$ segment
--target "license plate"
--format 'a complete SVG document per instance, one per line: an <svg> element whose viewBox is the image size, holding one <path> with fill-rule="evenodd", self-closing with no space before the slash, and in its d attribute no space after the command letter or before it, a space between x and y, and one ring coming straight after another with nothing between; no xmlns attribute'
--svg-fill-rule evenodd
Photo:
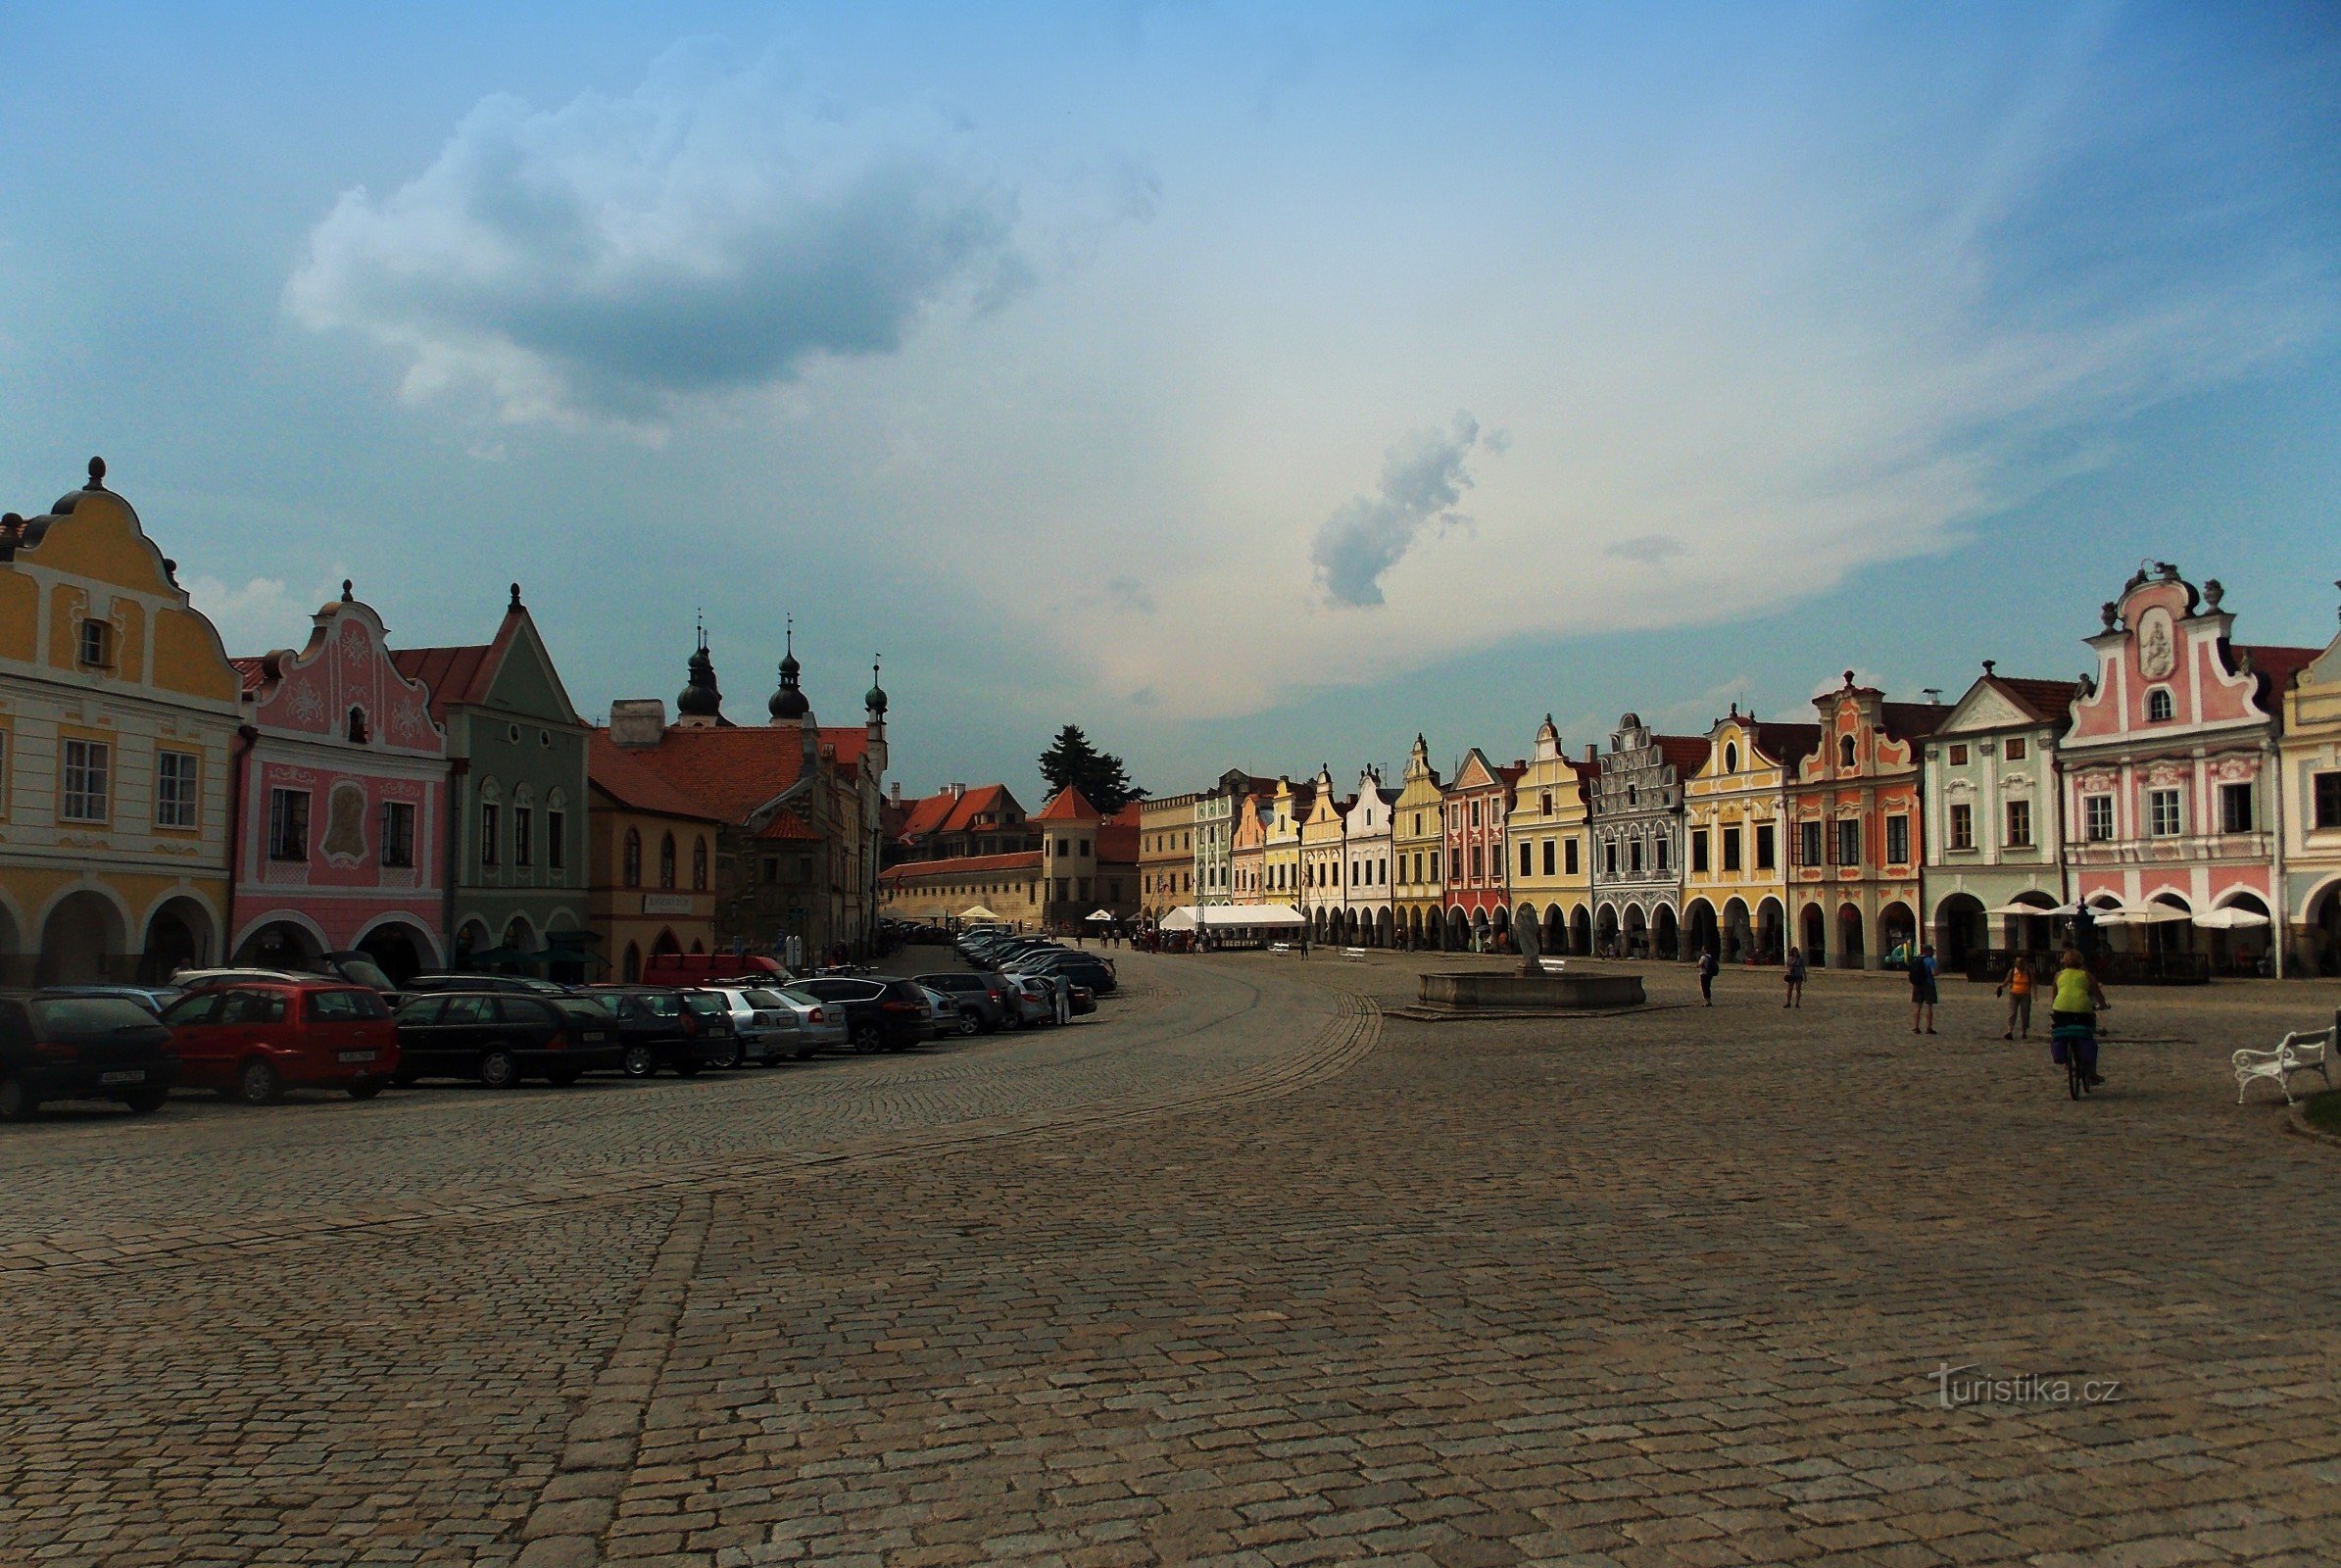
<svg viewBox="0 0 2341 1568"><path fill-rule="evenodd" d="M101 1085L120 1085L145 1082L146 1075L143 1070L124 1070L101 1073L100 1080Z"/></svg>
<svg viewBox="0 0 2341 1568"><path fill-rule="evenodd" d="M355 1051L339 1053L338 1061L345 1063L361 1063L374 1061L377 1053L370 1051Z"/></svg>

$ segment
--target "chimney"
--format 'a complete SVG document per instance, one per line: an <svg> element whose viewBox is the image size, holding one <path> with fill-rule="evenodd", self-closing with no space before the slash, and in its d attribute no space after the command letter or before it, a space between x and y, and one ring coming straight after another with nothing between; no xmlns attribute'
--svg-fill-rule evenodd
<svg viewBox="0 0 2341 1568"><path fill-rule="evenodd" d="M613 700L610 710L609 730L612 743L622 748L649 748L660 745L666 725L664 702L659 699Z"/></svg>
<svg viewBox="0 0 2341 1568"><path fill-rule="evenodd" d="M890 798L893 803L899 805L902 800L902 786L899 779L891 782L890 787Z"/></svg>
<svg viewBox="0 0 2341 1568"><path fill-rule="evenodd" d="M953 781L946 785L946 792L955 800L962 798L966 792L966 786L963 782Z"/></svg>

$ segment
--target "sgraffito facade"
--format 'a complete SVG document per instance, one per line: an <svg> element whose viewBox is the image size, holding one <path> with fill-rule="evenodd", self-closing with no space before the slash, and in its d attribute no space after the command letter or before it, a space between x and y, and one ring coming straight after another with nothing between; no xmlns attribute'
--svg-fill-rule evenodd
<svg viewBox="0 0 2341 1568"><path fill-rule="evenodd" d="M1596 952L1623 956L1674 959L1682 956L1681 913L1683 782L1704 762L1705 738L1658 735L1634 712L1626 712L1601 755L1593 817L1595 860L1592 870Z"/></svg>

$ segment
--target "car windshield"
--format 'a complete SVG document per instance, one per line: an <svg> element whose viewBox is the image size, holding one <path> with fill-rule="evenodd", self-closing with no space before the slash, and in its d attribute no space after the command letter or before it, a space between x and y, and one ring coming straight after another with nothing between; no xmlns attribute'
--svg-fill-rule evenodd
<svg viewBox="0 0 2341 1568"><path fill-rule="evenodd" d="M742 995L752 1007L770 1009L778 1008L784 1005L783 998L772 990L759 988L744 991Z"/></svg>
<svg viewBox="0 0 2341 1568"><path fill-rule="evenodd" d="M349 956L332 960L342 977L356 984L366 986L379 993L398 989L383 970L370 959L360 956Z"/></svg>
<svg viewBox="0 0 2341 1568"><path fill-rule="evenodd" d="M108 997L37 999L30 1004L31 1014L40 1033L48 1038L99 1036L129 1029L152 1029L160 1027L156 1014L127 998Z"/></svg>

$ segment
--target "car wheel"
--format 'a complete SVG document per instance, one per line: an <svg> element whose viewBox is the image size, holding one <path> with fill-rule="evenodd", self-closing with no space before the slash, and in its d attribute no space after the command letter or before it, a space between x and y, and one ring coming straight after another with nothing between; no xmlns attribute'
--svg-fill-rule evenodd
<svg viewBox="0 0 2341 1568"><path fill-rule="evenodd" d="M855 1050L864 1053L873 1053L882 1049L884 1044L882 1033L875 1023L865 1023L855 1027L851 1038Z"/></svg>
<svg viewBox="0 0 2341 1568"><path fill-rule="evenodd" d="M0 1078L0 1121L21 1122L32 1120L38 1113L39 1102L28 1093L17 1077Z"/></svg>
<svg viewBox="0 0 2341 1568"><path fill-rule="evenodd" d="M706 1064L722 1070L736 1070L744 1064L744 1048L736 1036L718 1046Z"/></svg>
<svg viewBox="0 0 2341 1568"><path fill-rule="evenodd" d="M560 1068L551 1070L548 1074L548 1081L555 1087L565 1088L572 1086L578 1082L581 1076L580 1070L573 1068Z"/></svg>
<svg viewBox="0 0 2341 1568"><path fill-rule="evenodd" d="M482 1053L476 1064L475 1073L480 1084L488 1089L501 1090L516 1087L522 1080L520 1066L515 1055L508 1049L501 1047L492 1047Z"/></svg>
<svg viewBox="0 0 2341 1568"><path fill-rule="evenodd" d="M622 1057L622 1070L625 1076L645 1080L655 1075L658 1067L657 1054L650 1046L637 1044L625 1047Z"/></svg>
<svg viewBox="0 0 2341 1568"><path fill-rule="evenodd" d="M982 1032L983 1027L981 1019L971 1012L960 1014L955 1031L962 1037L972 1037Z"/></svg>
<svg viewBox="0 0 2341 1568"><path fill-rule="evenodd" d="M353 1081L347 1087L347 1092L351 1099L361 1101L368 1101L379 1096L387 1085L387 1080L380 1078L366 1078Z"/></svg>
<svg viewBox="0 0 2341 1568"><path fill-rule="evenodd" d="M150 1114L160 1109L169 1102L169 1090L149 1087L124 1096L122 1102L133 1114Z"/></svg>
<svg viewBox="0 0 2341 1568"><path fill-rule="evenodd" d="M239 1067L235 1082L235 1096L245 1103L255 1105L270 1104L280 1100L284 1091L281 1074L267 1060L256 1057L247 1060Z"/></svg>

